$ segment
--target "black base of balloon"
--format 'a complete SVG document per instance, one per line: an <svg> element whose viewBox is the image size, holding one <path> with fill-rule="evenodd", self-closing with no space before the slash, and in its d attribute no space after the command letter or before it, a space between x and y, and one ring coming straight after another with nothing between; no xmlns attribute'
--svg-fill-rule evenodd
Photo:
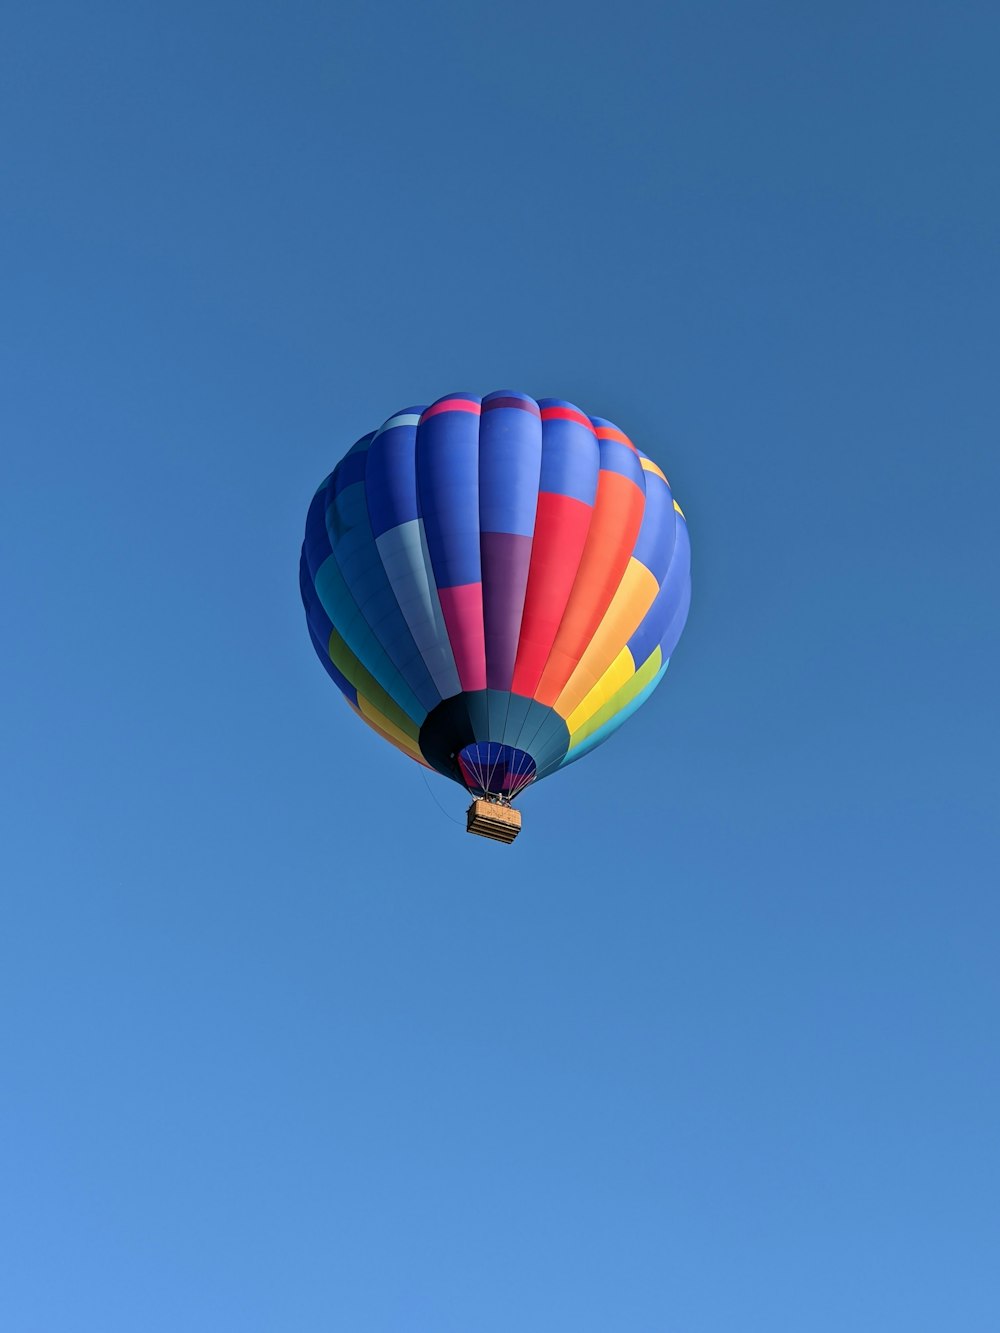
<svg viewBox="0 0 1000 1333"><path fill-rule="evenodd" d="M533 759L539 777L556 767L568 750L569 734L565 721L550 708L525 697L496 690L482 690L464 693L442 701L426 718L419 732L419 745L424 758L435 770L465 786L466 782L458 763L458 755L474 742L495 741L520 749Z"/></svg>

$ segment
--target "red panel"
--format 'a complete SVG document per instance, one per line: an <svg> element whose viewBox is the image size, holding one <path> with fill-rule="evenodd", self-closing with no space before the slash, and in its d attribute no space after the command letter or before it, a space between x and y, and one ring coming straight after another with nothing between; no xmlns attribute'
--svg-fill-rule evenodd
<svg viewBox="0 0 1000 1333"><path fill-rule="evenodd" d="M534 695L539 702L550 706L554 704L597 629L620 583L635 546L645 506L645 494L635 483L618 472L602 469L586 545L572 591L547 663Z"/></svg>
<svg viewBox="0 0 1000 1333"><path fill-rule="evenodd" d="M562 419L574 421L592 432L594 428L589 418L579 411L568 406L547 406L541 410L540 416L543 421L555 419Z"/></svg>
<svg viewBox="0 0 1000 1333"><path fill-rule="evenodd" d="M461 398L450 398L441 400L425 409L421 415L421 421L442 413L453 411L462 411L480 415L481 409L479 402Z"/></svg>
<svg viewBox="0 0 1000 1333"><path fill-rule="evenodd" d="M599 439L613 440L622 443L637 453L639 452L637 448L631 440L622 432L616 428L607 426L600 426L596 428L596 434Z"/></svg>
<svg viewBox="0 0 1000 1333"><path fill-rule="evenodd" d="M512 686L512 693L532 697L559 629L586 543L593 510L591 506L575 498L553 493L539 492L529 574Z"/></svg>
<svg viewBox="0 0 1000 1333"><path fill-rule="evenodd" d="M476 583L438 589L438 596L463 691L474 691L486 688L486 671L482 584Z"/></svg>

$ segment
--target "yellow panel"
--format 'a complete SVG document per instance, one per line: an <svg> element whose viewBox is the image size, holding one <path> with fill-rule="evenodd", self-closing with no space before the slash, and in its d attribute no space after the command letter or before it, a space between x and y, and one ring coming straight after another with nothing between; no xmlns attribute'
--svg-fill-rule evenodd
<svg viewBox="0 0 1000 1333"><path fill-rule="evenodd" d="M686 519L683 511L675 499L673 502L673 508L681 517Z"/></svg>
<svg viewBox="0 0 1000 1333"><path fill-rule="evenodd" d="M572 730L568 750L569 752L601 727L638 695L655 676L662 665L662 653L659 645L638 671L634 674L576 730Z"/></svg>
<svg viewBox="0 0 1000 1333"><path fill-rule="evenodd" d="M359 694L358 699L359 706L355 710L373 729L410 757L427 766L416 742L402 731L363 696Z"/></svg>
<svg viewBox="0 0 1000 1333"><path fill-rule="evenodd" d="M629 649L625 647L600 679L574 711L565 721L571 736L635 674L635 662Z"/></svg>
<svg viewBox="0 0 1000 1333"><path fill-rule="evenodd" d="M565 719L571 715L608 669L642 621L659 591L659 586L653 574L633 556L630 560L618 589L597 630L555 704L556 711Z"/></svg>
<svg viewBox="0 0 1000 1333"><path fill-rule="evenodd" d="M640 459L643 470L653 473L661 478L669 486L667 479L661 469L651 460L647 458Z"/></svg>
<svg viewBox="0 0 1000 1333"><path fill-rule="evenodd" d="M415 740L419 730L418 725L407 715L363 665L334 628L331 632L328 643L328 653L334 664L359 693L363 692L368 698L376 701L380 712L391 720L397 728Z"/></svg>

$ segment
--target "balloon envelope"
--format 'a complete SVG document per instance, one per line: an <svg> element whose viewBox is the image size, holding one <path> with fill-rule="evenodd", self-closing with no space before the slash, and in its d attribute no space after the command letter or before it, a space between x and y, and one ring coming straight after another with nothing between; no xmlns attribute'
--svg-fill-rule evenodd
<svg viewBox="0 0 1000 1333"><path fill-rule="evenodd" d="M562 401L503 391L486 397L456 394L396 414L353 446L316 492L307 519L299 577L310 636L324 666L352 708L368 725L412 758L453 779L472 792L512 798L528 784L581 757L612 734L645 700L660 681L683 628L690 603L690 549L686 522L661 469L612 424Z"/></svg>

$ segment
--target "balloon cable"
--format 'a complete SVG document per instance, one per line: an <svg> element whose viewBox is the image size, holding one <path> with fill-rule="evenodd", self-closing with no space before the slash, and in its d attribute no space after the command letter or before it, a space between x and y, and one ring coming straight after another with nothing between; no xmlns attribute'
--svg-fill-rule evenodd
<svg viewBox="0 0 1000 1333"><path fill-rule="evenodd" d="M427 780L426 773L421 770L421 775L428 792L443 814L452 822L463 825L464 821L458 819L447 811L438 799Z"/></svg>

